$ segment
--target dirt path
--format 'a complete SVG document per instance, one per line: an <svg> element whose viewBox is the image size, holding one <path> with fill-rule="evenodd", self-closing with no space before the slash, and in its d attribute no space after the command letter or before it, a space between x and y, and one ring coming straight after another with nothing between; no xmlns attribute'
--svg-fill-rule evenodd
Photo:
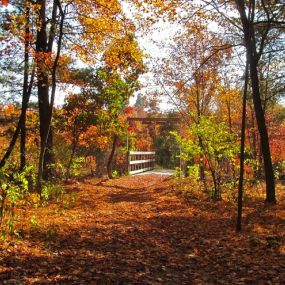
<svg viewBox="0 0 285 285"><path fill-rule="evenodd" d="M194 199L187 203L175 195L169 184L168 178L164 176L150 175L151 176L126 177L96 185L94 180L68 187L77 197L75 204L66 202L65 208L54 204L35 211L38 221L28 227L23 220L21 239L3 245L0 257L0 284L170 284L284 284L285 280L284 219L278 216L284 213L282 207L275 209L275 215L268 211L265 218L275 223L258 231L259 223L264 222L264 218L252 211L248 224L243 234L237 236L233 231L235 209L232 204L224 202L215 203L203 202ZM26 220L33 215L33 210L25 212ZM268 237L273 238L272 244L269 244Z"/></svg>

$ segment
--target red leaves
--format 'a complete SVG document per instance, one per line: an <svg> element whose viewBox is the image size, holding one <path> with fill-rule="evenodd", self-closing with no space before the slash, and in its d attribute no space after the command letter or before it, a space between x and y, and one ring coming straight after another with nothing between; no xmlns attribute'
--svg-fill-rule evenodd
<svg viewBox="0 0 285 285"><path fill-rule="evenodd" d="M130 115L133 113L133 107L129 106L128 106L126 107L125 107L124 111L125 115L129 116Z"/></svg>
<svg viewBox="0 0 285 285"><path fill-rule="evenodd" d="M2 5L7 6L8 4L8 0L2 0Z"/></svg>

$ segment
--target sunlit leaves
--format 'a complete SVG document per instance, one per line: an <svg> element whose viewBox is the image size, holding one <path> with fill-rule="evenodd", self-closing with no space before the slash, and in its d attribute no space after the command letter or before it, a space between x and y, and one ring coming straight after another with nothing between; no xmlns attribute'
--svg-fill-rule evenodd
<svg viewBox="0 0 285 285"><path fill-rule="evenodd" d="M126 30L132 30L131 24L129 26L121 8L121 3L116 0L107 1L101 0L99 1L76 1L73 3L75 11L75 17L79 24L75 28L80 36L79 40L73 47L73 49L81 59L86 62L94 62L98 60L98 54L108 48L114 39L117 39L123 36Z"/></svg>
<svg viewBox="0 0 285 285"><path fill-rule="evenodd" d="M104 54L104 59L107 65L113 70L122 71L120 72L124 73L129 80L136 80L139 74L144 71L143 54L141 50L138 45L137 41L135 40L133 35L129 34L129 35L114 40L111 45L108 49Z"/></svg>

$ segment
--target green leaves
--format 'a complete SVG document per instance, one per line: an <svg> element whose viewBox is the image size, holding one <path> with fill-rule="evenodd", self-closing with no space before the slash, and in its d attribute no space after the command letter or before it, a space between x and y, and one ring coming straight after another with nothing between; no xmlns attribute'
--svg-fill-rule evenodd
<svg viewBox="0 0 285 285"><path fill-rule="evenodd" d="M28 192L30 186L34 186L33 185L35 181L34 169L30 166L26 167L22 172L15 172L13 167L9 163L0 169L0 225L2 230L2 234L6 230L12 233L14 223L15 215L14 210L16 206L25 203L25 197Z"/></svg>
<svg viewBox="0 0 285 285"><path fill-rule="evenodd" d="M183 138L175 132L172 133L181 146L181 153L180 157L186 162L187 168L187 175L194 180L204 179L204 185L206 185L205 175L210 175L212 182L211 188L213 189L212 196L220 200L221 190L221 185L229 181L227 181L232 174L229 175L229 169L233 169L235 166L235 160L238 156L239 147L236 141L236 136L232 134L224 122L219 122L215 116L200 116L198 122L193 124L189 127L187 137Z"/></svg>
<svg viewBox="0 0 285 285"><path fill-rule="evenodd" d="M174 136L176 140L181 146L181 153L180 155L181 159L186 160L184 161L193 159L202 152L199 146L196 141L188 138L184 138L181 136L175 131L171 131L170 134Z"/></svg>
<svg viewBox="0 0 285 285"><path fill-rule="evenodd" d="M215 159L219 159L226 158L231 159L238 151L238 146L233 143L235 137L229 130L226 126L224 122L217 122L214 117L210 117L202 116L199 120L199 124L193 124L191 128L191 133L201 140L203 145L203 150L211 156L214 156Z"/></svg>

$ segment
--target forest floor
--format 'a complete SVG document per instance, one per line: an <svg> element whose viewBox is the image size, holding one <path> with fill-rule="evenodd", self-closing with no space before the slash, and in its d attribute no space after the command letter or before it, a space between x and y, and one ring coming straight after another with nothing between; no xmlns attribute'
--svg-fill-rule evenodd
<svg viewBox="0 0 285 285"><path fill-rule="evenodd" d="M285 284L285 195L278 197L279 203L275 206L266 206L260 199L247 199L245 207L244 230L239 234L235 234L235 225L236 205L228 201L212 202L204 196L190 195L187 200L175 192L173 181L166 176L151 175L118 178L100 183L95 178L65 186L67 192L61 202L53 202L44 207L25 207L21 210L18 224L19 236L0 243L0 284L167 284L171 285L190 284Z"/></svg>

